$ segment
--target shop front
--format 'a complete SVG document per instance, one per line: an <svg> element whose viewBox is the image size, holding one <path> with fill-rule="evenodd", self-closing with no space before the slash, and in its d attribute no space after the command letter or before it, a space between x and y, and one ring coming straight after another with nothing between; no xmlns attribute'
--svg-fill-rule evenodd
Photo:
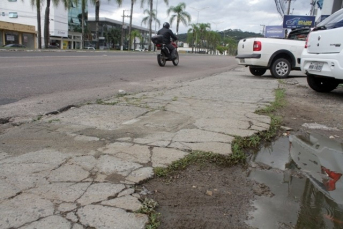
<svg viewBox="0 0 343 229"><path fill-rule="evenodd" d="M0 20L0 47L2 47L9 44L20 44L25 45L26 48L30 48L35 49L36 47L36 35L35 26L26 25L14 23L6 22L1 22Z"/></svg>

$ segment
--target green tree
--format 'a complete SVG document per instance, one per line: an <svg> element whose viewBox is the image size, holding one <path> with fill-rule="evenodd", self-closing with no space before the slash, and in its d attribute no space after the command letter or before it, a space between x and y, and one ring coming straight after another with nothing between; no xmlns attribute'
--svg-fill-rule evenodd
<svg viewBox="0 0 343 229"><path fill-rule="evenodd" d="M130 36L130 44L131 44L133 40L134 45L133 49L137 48L136 47L136 39L134 38L140 38L138 39L142 40L142 36L140 32L137 30L133 30Z"/></svg>
<svg viewBox="0 0 343 229"><path fill-rule="evenodd" d="M151 11L150 11L147 9L145 9L143 13L143 14L147 14L147 16L143 18L141 24L147 25L146 24L151 21L156 21L156 22L160 27L160 22L157 18L156 16L156 12L155 10ZM151 40L150 38L149 41Z"/></svg>
<svg viewBox="0 0 343 229"><path fill-rule="evenodd" d="M178 34L180 21L181 22L182 22L186 27L191 20L191 17L189 13L185 11L186 5L184 2L180 3L176 6L171 6L167 11L168 17L172 11L173 14L170 19L170 22L171 26L174 21L176 18L176 34Z"/></svg>
<svg viewBox="0 0 343 229"><path fill-rule="evenodd" d="M41 49L42 48L41 44L42 46L41 37L42 39L41 26L41 7L42 3L41 0L31 0L31 7L36 6L37 18L37 31L38 35L37 33L38 39L38 49Z"/></svg>
<svg viewBox="0 0 343 229"><path fill-rule="evenodd" d="M189 44L190 43L192 46L192 54L194 51L194 47L199 29L198 24L193 24L189 25L192 27L188 30L187 36L187 40Z"/></svg>
<svg viewBox="0 0 343 229"><path fill-rule="evenodd" d="M206 36L208 32L211 28L211 27L210 23L199 23L198 25L199 29L198 32L200 40L201 47L199 48L203 48Z"/></svg>
<svg viewBox="0 0 343 229"><path fill-rule="evenodd" d="M151 43L152 29L152 25L153 17L151 17L147 20L149 20L149 46L148 50L151 51ZM141 8L143 8L145 1L149 5L150 9L148 12L150 12L152 14L154 12L153 9L153 4L154 0L141 0ZM169 2L168 0L164 0L164 1L168 6ZM155 18L157 19L156 16L156 12L155 14ZM158 21L158 20L154 20L157 21Z"/></svg>
<svg viewBox="0 0 343 229"><path fill-rule="evenodd" d="M136 0L131 0L131 6L130 17L129 32L129 37L131 37L132 24L133 10L134 5L136 2ZM128 50L131 50L131 41L129 44Z"/></svg>
<svg viewBox="0 0 343 229"><path fill-rule="evenodd" d="M206 37L207 44L207 48L209 48L214 54L216 50L218 45L221 43L221 37L219 33L214 31L208 31Z"/></svg>

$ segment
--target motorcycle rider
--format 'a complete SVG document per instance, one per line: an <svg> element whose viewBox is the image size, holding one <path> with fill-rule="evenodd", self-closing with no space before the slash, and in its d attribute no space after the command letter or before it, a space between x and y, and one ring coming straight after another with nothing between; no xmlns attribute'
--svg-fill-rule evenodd
<svg viewBox="0 0 343 229"><path fill-rule="evenodd" d="M175 52L176 54L176 50L175 48L171 43L171 37L175 42L177 39L177 38L172 31L172 30L168 29L170 28L170 24L167 22L166 21L163 25L163 28L159 30L157 34L163 36L163 43L166 44L166 45L171 52L171 59L174 60L177 58Z"/></svg>

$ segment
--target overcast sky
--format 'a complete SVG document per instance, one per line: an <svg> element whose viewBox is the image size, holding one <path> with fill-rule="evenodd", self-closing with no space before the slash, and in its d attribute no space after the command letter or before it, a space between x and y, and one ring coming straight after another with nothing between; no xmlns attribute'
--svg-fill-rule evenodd
<svg viewBox="0 0 343 229"><path fill-rule="evenodd" d="M165 5L164 0L154 0L154 10L157 4L157 16L162 25L164 21L169 21L170 16L167 15L167 9L171 6L175 6L182 2L186 3L186 7L185 11L191 15L192 19L191 23L211 23L211 29L220 31L228 29L240 29L243 31L247 31L259 33L263 30L261 25L282 25L282 19L275 6L275 0L186 0L169 0L169 6ZM100 11L100 17L105 17L117 20L122 21L123 10L130 10L130 6L131 0L123 0L122 6L118 7L114 0L101 0ZM291 14L296 15L305 15L309 13L311 6L310 4L311 0L291 0ZM136 0L133 12L133 24L139 26L148 27L148 25L141 24L142 18L146 17L143 13L144 9L148 9L147 2L142 9L141 6L141 0ZM89 17L95 17L95 8L89 3ZM179 33L186 33L189 27L180 24ZM171 25L171 29L176 33L176 22ZM125 23L129 23L129 18L125 18ZM127 15L131 12L128 11L124 13ZM153 29L155 28L155 24L153 22ZM286 0L284 2L287 4Z"/></svg>

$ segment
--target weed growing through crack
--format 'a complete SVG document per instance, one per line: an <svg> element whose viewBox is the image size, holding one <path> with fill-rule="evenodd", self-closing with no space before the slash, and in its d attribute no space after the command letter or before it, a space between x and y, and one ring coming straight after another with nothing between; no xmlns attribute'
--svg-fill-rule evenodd
<svg viewBox="0 0 343 229"><path fill-rule="evenodd" d="M48 123L59 122L61 120L59 119L51 119L53 120L49 120Z"/></svg>
<svg viewBox="0 0 343 229"><path fill-rule="evenodd" d="M138 211L138 213L140 213L148 215L149 219L149 223L150 224L146 225L146 229L156 229L159 227L160 223L159 219L160 213L156 213L155 209L158 205L158 203L152 199L146 198L145 198L142 204L142 206Z"/></svg>

